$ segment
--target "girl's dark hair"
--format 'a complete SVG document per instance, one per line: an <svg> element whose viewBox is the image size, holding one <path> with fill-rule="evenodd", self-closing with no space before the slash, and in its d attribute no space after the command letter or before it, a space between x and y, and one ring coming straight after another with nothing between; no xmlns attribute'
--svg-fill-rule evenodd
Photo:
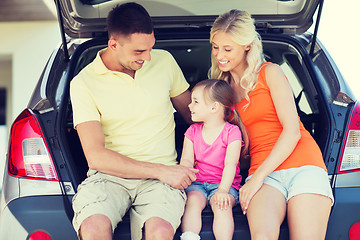
<svg viewBox="0 0 360 240"><path fill-rule="evenodd" d="M207 98L212 101L218 102L224 106L224 120L236 125L240 128L242 135L243 140L245 144L241 151L241 158L246 158L248 154L249 141L246 129L242 122L239 114L234 107L236 103L235 98L234 90L232 88L229 83L223 80L213 79L207 79L197 83L194 87L192 91L199 87L204 87L204 95L205 99Z"/></svg>
<svg viewBox="0 0 360 240"><path fill-rule="evenodd" d="M144 7L134 2L129 2L131 3L127 3L115 6L109 13L107 19L107 27L109 38L112 36L118 37L116 36L121 35L127 36L134 33L140 33L151 34L153 31L153 24L150 16Z"/></svg>

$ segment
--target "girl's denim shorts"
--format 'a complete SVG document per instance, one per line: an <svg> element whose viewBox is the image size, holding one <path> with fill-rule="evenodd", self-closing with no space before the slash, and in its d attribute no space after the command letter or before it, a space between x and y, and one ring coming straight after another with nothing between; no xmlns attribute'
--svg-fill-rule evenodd
<svg viewBox="0 0 360 240"><path fill-rule="evenodd" d="M192 184L187 187L189 188L185 189L186 194L187 193L191 191L196 191L200 192L204 195L208 202L209 202L210 198L215 194L219 186L219 184L214 184L203 182L192 182ZM231 187L229 191L229 195L230 193L235 199L237 203L238 201L239 195L239 191L237 190L233 187Z"/></svg>

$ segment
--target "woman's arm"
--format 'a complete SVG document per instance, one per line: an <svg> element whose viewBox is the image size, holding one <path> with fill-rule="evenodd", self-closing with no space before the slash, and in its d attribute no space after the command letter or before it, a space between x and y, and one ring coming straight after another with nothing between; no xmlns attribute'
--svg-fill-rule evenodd
<svg viewBox="0 0 360 240"><path fill-rule="evenodd" d="M278 117L283 129L271 152L268 156L255 172L252 177L240 190L240 200L244 213L246 213L247 208L252 198L261 187L264 179L278 167L292 153L301 137L298 116L291 87L290 86L288 81L279 66L275 64L268 64L265 69L266 73L266 79L276 111Z"/></svg>
<svg viewBox="0 0 360 240"><path fill-rule="evenodd" d="M292 91L288 81L279 66L275 64L271 64L266 67L266 76L267 82L276 111L278 117L283 129L271 152L254 174L254 176L263 179L271 173L292 153L301 137L298 115L297 112Z"/></svg>

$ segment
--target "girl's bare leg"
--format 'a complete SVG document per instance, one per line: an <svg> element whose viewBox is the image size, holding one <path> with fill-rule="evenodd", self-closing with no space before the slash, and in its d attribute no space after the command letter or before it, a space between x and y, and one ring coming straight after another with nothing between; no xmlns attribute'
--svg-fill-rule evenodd
<svg viewBox="0 0 360 240"><path fill-rule="evenodd" d="M202 225L201 217L202 211L206 206L207 202L207 200L204 195L200 192L196 191L190 191L187 195L187 200L184 214L182 220L182 231L183 233L189 231L198 234L200 233Z"/></svg>
<svg viewBox="0 0 360 240"><path fill-rule="evenodd" d="M234 224L233 213L232 209L235 204L235 199L232 195L231 198L231 206L226 209L222 210L218 208L218 207L212 197L210 200L210 204L212 208L213 214L214 212L213 231L216 239L219 240L230 240L233 238L234 228Z"/></svg>

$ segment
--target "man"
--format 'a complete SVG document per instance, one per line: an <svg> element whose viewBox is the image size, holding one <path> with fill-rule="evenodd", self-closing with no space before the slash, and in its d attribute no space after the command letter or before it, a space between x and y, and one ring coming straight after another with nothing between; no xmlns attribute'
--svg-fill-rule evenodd
<svg viewBox="0 0 360 240"><path fill-rule="evenodd" d="M126 212L130 211L132 239L141 239L144 233L145 239L172 239L183 213L186 197L183 191L195 178L196 170L178 165L176 159L174 132L173 105L187 120L191 119L187 105L191 102L187 83L180 69L171 55L164 50L152 50L155 40L151 18L142 6L135 3L127 3L116 7L110 12L107 19L109 39L107 48L99 51L95 59L72 80L70 91L74 117L74 125L77 131L89 166L88 177L78 186L78 191L73 200L73 206L75 215L73 221L74 227L81 239L112 239L113 231Z"/></svg>

